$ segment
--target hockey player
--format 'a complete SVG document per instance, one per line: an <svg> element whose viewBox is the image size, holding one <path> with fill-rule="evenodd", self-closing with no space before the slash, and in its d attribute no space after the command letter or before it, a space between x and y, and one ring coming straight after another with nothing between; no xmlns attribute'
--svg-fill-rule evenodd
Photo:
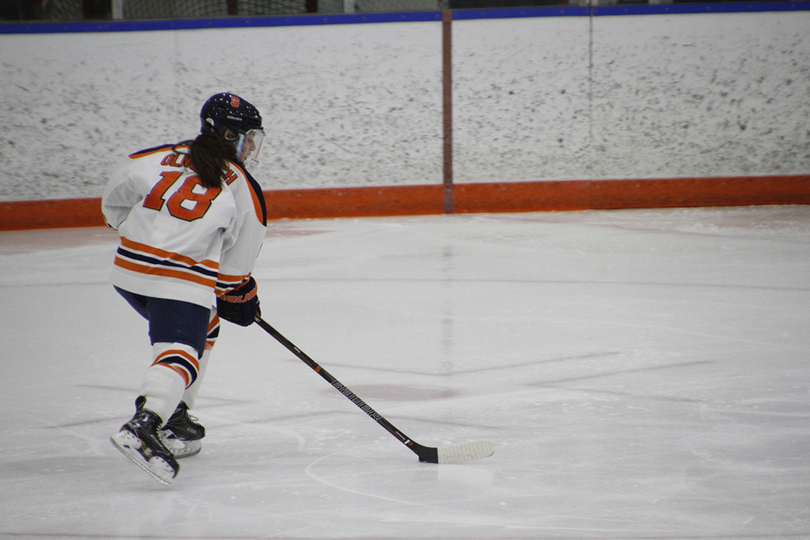
<svg viewBox="0 0 810 540"><path fill-rule="evenodd" d="M263 138L262 121L259 111L247 101L231 93L218 93L207 100L201 110L201 132L194 140L152 148L132 154L110 179L101 201L106 224L119 232L120 240L113 267L112 284L135 310L148 320L153 361L142 377L134 416L110 440L125 455L165 485L170 483L180 469L176 459L198 454L205 431L187 411L192 408L213 347L219 333L220 318L247 327L260 312L256 281L251 275L266 233L266 209L260 187L245 168L257 159Z"/></svg>

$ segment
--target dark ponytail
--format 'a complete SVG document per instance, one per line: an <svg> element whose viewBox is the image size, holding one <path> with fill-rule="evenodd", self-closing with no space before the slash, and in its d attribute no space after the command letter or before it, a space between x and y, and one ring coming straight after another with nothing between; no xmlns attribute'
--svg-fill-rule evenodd
<svg viewBox="0 0 810 540"><path fill-rule="evenodd" d="M190 166L197 174L202 184L207 187L222 187L223 174L229 167L229 161L236 161L236 149L234 144L221 137L204 134L200 134L194 141L188 141Z"/></svg>

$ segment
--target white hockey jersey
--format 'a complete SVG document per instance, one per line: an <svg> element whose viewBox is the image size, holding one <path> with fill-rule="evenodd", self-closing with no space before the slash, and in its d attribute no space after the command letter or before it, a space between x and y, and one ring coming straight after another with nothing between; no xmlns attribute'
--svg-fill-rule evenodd
<svg viewBox="0 0 810 540"><path fill-rule="evenodd" d="M231 163L222 188L205 188L188 164L187 145L167 145L133 153L111 177L102 198L102 209L107 225L119 232L121 242L116 254L112 275L113 285L131 292L147 296L187 301L208 308L214 306L217 295L222 295L237 287L251 276L266 233L266 208L259 184L239 164Z"/></svg>

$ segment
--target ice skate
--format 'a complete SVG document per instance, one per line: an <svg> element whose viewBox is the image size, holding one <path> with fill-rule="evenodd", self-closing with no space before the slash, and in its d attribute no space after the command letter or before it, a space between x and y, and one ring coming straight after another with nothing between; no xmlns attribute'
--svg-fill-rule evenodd
<svg viewBox="0 0 810 540"><path fill-rule="evenodd" d="M158 432L161 422L160 418L149 410L139 410L131 420L121 428L119 432L111 437L111 441L122 453L161 483L169 485L179 470L179 465L172 454L161 441Z"/></svg>
<svg viewBox="0 0 810 540"><path fill-rule="evenodd" d="M192 416L188 413L188 407L185 402L181 402L169 420L160 432L161 437L166 446L177 459L189 457L196 455L201 451L201 440L205 435L205 427L196 422L198 419Z"/></svg>

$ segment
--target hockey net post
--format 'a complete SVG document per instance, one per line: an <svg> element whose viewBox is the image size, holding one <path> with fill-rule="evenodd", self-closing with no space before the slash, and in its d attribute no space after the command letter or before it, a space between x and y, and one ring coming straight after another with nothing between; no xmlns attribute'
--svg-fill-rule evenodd
<svg viewBox="0 0 810 540"><path fill-rule="evenodd" d="M285 337L272 326L257 315L254 321L264 330L317 373L331 385L419 457L420 462L443 464L448 463L460 463L490 457L494 452L494 446L491 441L483 440L461 444L439 447L430 447L421 445L403 433L352 391Z"/></svg>

